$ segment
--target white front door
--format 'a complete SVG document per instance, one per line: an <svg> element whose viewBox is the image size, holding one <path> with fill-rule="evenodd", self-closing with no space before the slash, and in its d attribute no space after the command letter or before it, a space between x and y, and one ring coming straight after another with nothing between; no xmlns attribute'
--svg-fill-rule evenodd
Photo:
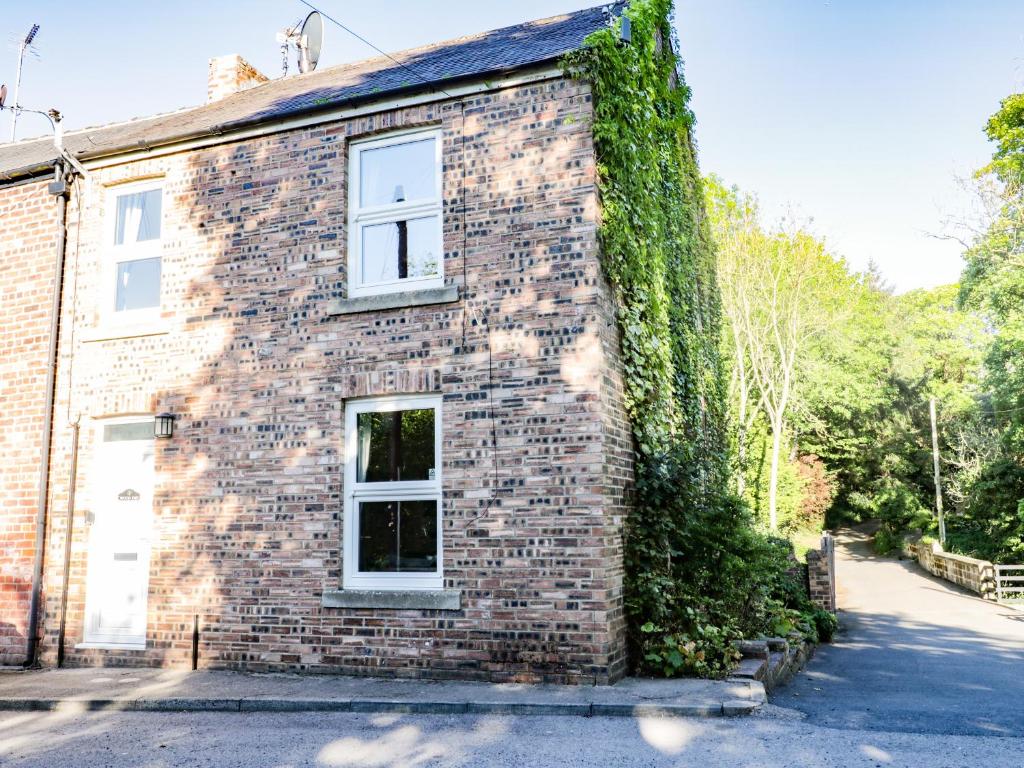
<svg viewBox="0 0 1024 768"><path fill-rule="evenodd" d="M93 463L92 523L90 528L86 604L85 642L89 644L145 648L147 602L154 477L153 417L99 421L95 459Z"/></svg>

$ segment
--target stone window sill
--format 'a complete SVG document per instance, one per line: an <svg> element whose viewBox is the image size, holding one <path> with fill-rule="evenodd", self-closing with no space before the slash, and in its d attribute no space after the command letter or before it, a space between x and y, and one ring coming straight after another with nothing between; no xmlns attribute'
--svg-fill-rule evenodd
<svg viewBox="0 0 1024 768"><path fill-rule="evenodd" d="M458 286L446 286L444 287L342 299L331 302L327 310L328 315L346 315L410 307L423 306L456 302L459 298Z"/></svg>
<svg viewBox="0 0 1024 768"><path fill-rule="evenodd" d="M87 650L89 649L143 651L147 649L145 643L129 642L120 643L114 642L86 641L78 643L74 646L76 650Z"/></svg>
<svg viewBox="0 0 1024 768"><path fill-rule="evenodd" d="M321 604L325 608L370 608L404 610L461 610L461 592L457 590L363 590L343 589L324 591Z"/></svg>

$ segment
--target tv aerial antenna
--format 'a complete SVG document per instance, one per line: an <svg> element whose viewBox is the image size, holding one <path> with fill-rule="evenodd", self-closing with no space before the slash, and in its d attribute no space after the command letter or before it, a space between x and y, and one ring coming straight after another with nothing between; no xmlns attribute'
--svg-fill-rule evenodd
<svg viewBox="0 0 1024 768"><path fill-rule="evenodd" d="M24 38L18 45L19 52L17 70L13 96L12 117L10 140L13 144L15 140L18 116L20 111L19 94L23 62L26 51L30 49L37 34L40 28L40 24L33 24L31 28ZM4 90L4 99L6 96L6 87Z"/></svg>
<svg viewBox="0 0 1024 768"><path fill-rule="evenodd" d="M294 48L297 55L297 68L300 73L306 73L314 71L319 60L323 44L324 34L324 24L322 15L316 11L311 11L305 19L291 27L286 28L277 34L277 41L281 44L282 64L282 77L288 76L288 67L289 49Z"/></svg>

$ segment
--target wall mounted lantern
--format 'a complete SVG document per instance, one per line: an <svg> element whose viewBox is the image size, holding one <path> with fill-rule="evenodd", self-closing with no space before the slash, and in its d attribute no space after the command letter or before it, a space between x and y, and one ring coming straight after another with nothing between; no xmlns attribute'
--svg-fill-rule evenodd
<svg viewBox="0 0 1024 768"><path fill-rule="evenodd" d="M176 417L172 414L164 412L156 416L154 422L154 434L157 439L168 439L172 437L174 432L174 424Z"/></svg>

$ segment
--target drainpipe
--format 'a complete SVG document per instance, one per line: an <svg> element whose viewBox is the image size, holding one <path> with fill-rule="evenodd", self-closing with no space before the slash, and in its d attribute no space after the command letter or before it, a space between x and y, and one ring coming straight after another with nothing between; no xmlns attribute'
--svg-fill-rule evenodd
<svg viewBox="0 0 1024 768"><path fill-rule="evenodd" d="M57 239L51 311L45 392L45 406L42 430L34 555L28 627L28 640L25 667L38 665L39 631L39 618L41 599L49 489L49 479L57 362L59 329L66 245L66 223L68 182L71 177L64 159L58 159L54 166L54 181L48 185L48 192L56 197L57 207Z"/></svg>
<svg viewBox="0 0 1024 768"><path fill-rule="evenodd" d="M73 538L73 528L75 504L75 493L77 482L77 472L80 431L80 418L72 422L72 448L65 535L63 573L60 607L60 614L57 653L57 668L63 667L65 651L67 607Z"/></svg>

